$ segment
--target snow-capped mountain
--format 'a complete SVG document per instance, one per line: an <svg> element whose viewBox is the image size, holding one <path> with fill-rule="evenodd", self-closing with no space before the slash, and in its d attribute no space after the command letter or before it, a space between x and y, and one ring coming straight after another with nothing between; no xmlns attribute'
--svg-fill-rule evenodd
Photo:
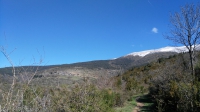
<svg viewBox="0 0 200 112"><path fill-rule="evenodd" d="M168 46L168 47L161 48L152 50L147 50L138 52L134 52L127 55L124 57L129 56L138 56L143 57L149 54L157 53L166 52L177 52L175 53L187 52L188 51L186 47L185 46L177 47L172 47ZM197 48L198 50L200 47L200 45L198 45Z"/></svg>

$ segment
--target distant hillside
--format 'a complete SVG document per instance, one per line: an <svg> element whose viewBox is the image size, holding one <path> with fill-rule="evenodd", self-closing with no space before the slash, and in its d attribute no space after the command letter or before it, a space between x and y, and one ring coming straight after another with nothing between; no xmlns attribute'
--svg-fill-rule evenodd
<svg viewBox="0 0 200 112"><path fill-rule="evenodd" d="M79 67L87 69L99 69L116 70L122 69L125 70L130 68L130 67L143 65L156 60L162 57L165 58L170 56L171 55L178 54L174 52L162 52L160 53L156 53L147 55L143 57L137 56L125 56L112 60L99 60L95 61L83 62L71 64L56 65L48 66L39 66L38 72L39 71L41 72L45 70L46 71L49 69L56 68L61 70L66 69L79 69L76 67ZM16 67L17 74L23 71L30 72L32 72L36 70L37 66L25 66L21 67ZM0 68L0 74L3 74L12 75L12 69L11 67L7 67L5 68Z"/></svg>
<svg viewBox="0 0 200 112"><path fill-rule="evenodd" d="M150 50L132 53L129 54L115 59L109 60L97 60L93 61L76 63L70 64L55 65L47 66L30 66L16 67L16 74L18 77L20 73L22 75L33 74L37 68L38 71L35 77L61 77L66 76L66 77L70 76L79 77L83 77L88 76L86 77L96 78L100 76L115 76L122 73L127 70L133 67L141 66L155 61L159 59L160 58L167 58L176 54L180 52L176 47L164 47L166 48L162 48L154 50ZM0 68L0 75L5 79L9 79L9 77L13 75L11 67L8 67L4 68ZM179 49L185 50L185 48L183 47L179 47ZM18 79L21 80L20 76Z"/></svg>

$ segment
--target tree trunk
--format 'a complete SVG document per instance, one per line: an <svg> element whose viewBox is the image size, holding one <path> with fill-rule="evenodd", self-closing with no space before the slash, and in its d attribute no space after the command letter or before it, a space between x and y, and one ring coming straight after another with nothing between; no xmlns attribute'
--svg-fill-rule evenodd
<svg viewBox="0 0 200 112"><path fill-rule="evenodd" d="M194 58L193 54L194 56L193 52L194 53L190 48L189 53L190 60L191 68L191 74L194 82L195 75L194 64Z"/></svg>

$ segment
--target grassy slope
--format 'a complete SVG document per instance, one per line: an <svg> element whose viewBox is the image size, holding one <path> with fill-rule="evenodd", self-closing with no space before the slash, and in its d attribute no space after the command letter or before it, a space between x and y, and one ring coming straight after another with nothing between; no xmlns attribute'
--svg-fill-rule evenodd
<svg viewBox="0 0 200 112"><path fill-rule="evenodd" d="M150 97L149 98L148 94L141 94L137 95L134 95L131 100L132 101L126 101L123 107L119 107L115 108L115 111L118 112L133 112L134 108L137 106L137 102L144 104L144 106L143 106L139 109L143 112L152 112L151 107L152 103L153 104Z"/></svg>
<svg viewBox="0 0 200 112"><path fill-rule="evenodd" d="M139 95L134 95L136 96L133 96L131 101L126 101L123 107L119 107L115 108L116 112L132 112L135 107L137 106L136 99Z"/></svg>

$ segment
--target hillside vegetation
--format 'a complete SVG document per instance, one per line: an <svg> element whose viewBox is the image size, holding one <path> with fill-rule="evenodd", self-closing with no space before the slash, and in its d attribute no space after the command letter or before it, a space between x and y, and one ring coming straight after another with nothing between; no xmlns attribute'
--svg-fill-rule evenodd
<svg viewBox="0 0 200 112"><path fill-rule="evenodd" d="M181 54L170 56L167 58L161 58L154 62L138 67L134 67L127 71L123 74L120 76L116 77L117 86L121 87L124 86L124 94L132 93L129 95L141 93L148 92L148 95L151 96L149 99L153 104L154 105L149 106L150 110L153 111L181 111L179 112L188 111L198 111L200 108L199 89L200 91L199 84L200 63L198 61L200 58L199 53L195 54L197 55L195 68L196 78L194 82L191 76L191 71L189 63L189 57L187 53L183 53L185 54Z"/></svg>
<svg viewBox="0 0 200 112"><path fill-rule="evenodd" d="M199 109L199 98L198 80L193 86L191 82L189 63L189 59L187 53L183 54L179 54L170 56L166 58L160 58L157 60L147 64L141 66L137 66L133 67L121 74L112 77L108 76L93 77L89 76L66 76L60 75L54 76L38 77L40 76L34 77L31 81L31 83L26 83L30 77L23 80L18 79L13 89L11 87L12 80L12 76L9 76L10 83L6 83L5 78L0 80L4 80L4 82L1 82L1 109L5 111L38 111L45 112L43 111L77 112L81 111L90 112L110 112L115 111L116 107L121 107L126 106L127 101L133 101L133 96L140 94L148 93L148 101L150 101L151 105L148 105L148 111L166 111L170 110L177 111L194 111ZM196 63L196 75L198 76L200 69L199 65L200 64ZM195 89L195 93L192 92L192 89ZM190 100L194 97L195 95L195 100ZM195 105L190 105L193 101ZM200 56L197 54L198 60ZM51 70L53 71L55 68Z"/></svg>

